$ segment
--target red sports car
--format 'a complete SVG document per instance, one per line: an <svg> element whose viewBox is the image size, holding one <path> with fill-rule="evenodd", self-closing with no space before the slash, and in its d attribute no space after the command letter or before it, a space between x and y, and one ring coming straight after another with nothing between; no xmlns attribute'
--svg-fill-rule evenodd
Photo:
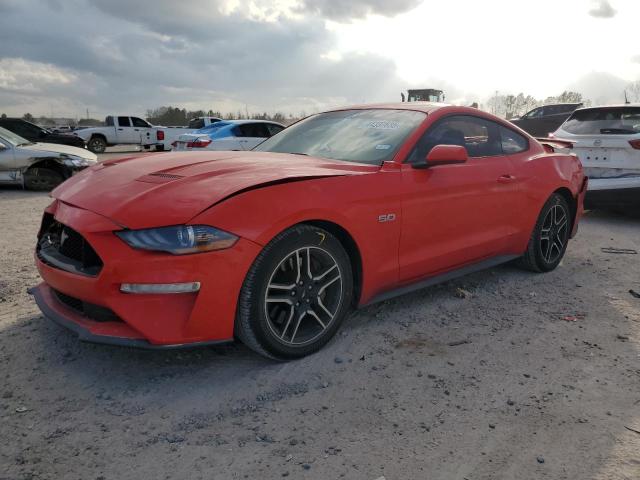
<svg viewBox="0 0 640 480"><path fill-rule="evenodd" d="M546 272L558 266L582 214L587 181L576 155L565 153L562 142L541 143L502 119L471 108L422 103L406 103L353 107L316 114L295 124L248 152L171 153L106 161L71 178L51 193L55 201L46 209L38 237L36 263L44 282L31 291L45 316L76 331L82 340L155 348L227 342L237 338L262 355L282 359L300 357L318 350L333 336L351 309L513 259L532 271Z"/></svg>

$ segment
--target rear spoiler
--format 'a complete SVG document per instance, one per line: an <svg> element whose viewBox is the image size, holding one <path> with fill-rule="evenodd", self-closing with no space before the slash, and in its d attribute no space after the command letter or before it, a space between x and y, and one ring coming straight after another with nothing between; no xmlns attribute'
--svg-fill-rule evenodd
<svg viewBox="0 0 640 480"><path fill-rule="evenodd" d="M552 138L536 138L537 141L542 144L542 145L548 153L552 153L563 150L572 149L575 142L568 140L563 140Z"/></svg>

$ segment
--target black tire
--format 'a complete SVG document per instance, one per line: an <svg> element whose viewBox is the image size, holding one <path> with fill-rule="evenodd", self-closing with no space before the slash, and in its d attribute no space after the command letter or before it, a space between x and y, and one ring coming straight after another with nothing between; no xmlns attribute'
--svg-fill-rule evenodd
<svg viewBox="0 0 640 480"><path fill-rule="evenodd" d="M263 249L248 272L241 290L235 328L236 337L255 352L272 359L285 360L303 357L319 350L331 339L350 310L353 296L353 276L349 257L341 243L328 231L309 225L299 225L280 233Z"/></svg>
<svg viewBox="0 0 640 480"><path fill-rule="evenodd" d="M34 167L27 170L24 175L24 184L26 189L37 191L49 191L56 187L65 180L62 174L52 169L39 167Z"/></svg>
<svg viewBox="0 0 640 480"><path fill-rule="evenodd" d="M92 152L98 154L104 153L106 149L107 145L106 141L103 137L97 136L93 136L87 143L87 148Z"/></svg>
<svg viewBox="0 0 640 480"><path fill-rule="evenodd" d="M539 216L534 228L525 254L517 261L521 267L535 272L547 272L557 268L565 253L570 235L573 220L570 207L562 195L554 193L546 202Z"/></svg>

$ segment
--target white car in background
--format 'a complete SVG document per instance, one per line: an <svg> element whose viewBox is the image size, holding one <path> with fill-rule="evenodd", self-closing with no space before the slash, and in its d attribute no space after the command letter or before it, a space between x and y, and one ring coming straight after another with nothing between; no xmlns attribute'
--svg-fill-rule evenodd
<svg viewBox="0 0 640 480"><path fill-rule="evenodd" d="M174 151L203 150L215 150L219 151L234 150L250 150L268 138L282 131L286 127L276 122L257 120L223 120L188 134L181 134L171 145Z"/></svg>
<svg viewBox="0 0 640 480"><path fill-rule="evenodd" d="M640 104L583 108L576 110L550 137L574 142L573 151L579 158L589 179L588 190L585 201L585 208L640 209Z"/></svg>
<svg viewBox="0 0 640 480"><path fill-rule="evenodd" d="M10 131L0 127L0 185L17 185L27 189L47 191L52 189L79 171L97 163L97 156L85 149L61 144L35 143L17 135Z"/></svg>

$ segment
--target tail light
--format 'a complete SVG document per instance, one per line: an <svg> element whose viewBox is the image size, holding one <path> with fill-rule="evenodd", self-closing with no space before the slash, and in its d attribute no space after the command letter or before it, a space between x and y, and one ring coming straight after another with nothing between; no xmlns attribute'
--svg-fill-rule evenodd
<svg viewBox="0 0 640 480"><path fill-rule="evenodd" d="M640 139L635 139L637 140L632 140L628 142L633 149L637 149L640 150Z"/></svg>
<svg viewBox="0 0 640 480"><path fill-rule="evenodd" d="M161 130L157 130L157 140L162 141L165 139L165 135L164 131Z"/></svg>
<svg viewBox="0 0 640 480"><path fill-rule="evenodd" d="M208 146L213 141L209 140L200 139L193 141L187 143L187 148L204 148Z"/></svg>

